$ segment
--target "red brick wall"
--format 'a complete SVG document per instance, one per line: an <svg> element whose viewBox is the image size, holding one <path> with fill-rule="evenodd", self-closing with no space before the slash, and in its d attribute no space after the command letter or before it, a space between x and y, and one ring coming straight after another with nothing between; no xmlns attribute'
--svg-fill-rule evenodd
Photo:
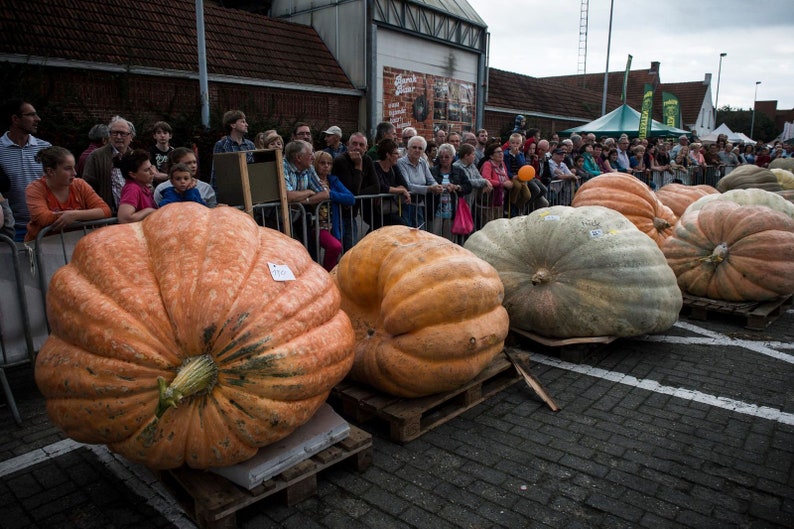
<svg viewBox="0 0 794 529"><path fill-rule="evenodd" d="M191 119L200 127L200 105L198 81L185 79L53 68L32 68L27 73L26 82L20 82L20 86L37 87L39 91L28 96L32 101L44 101L46 106L57 106L62 114L82 121L105 122L117 113L133 121L141 134L152 122L163 119ZM221 129L221 116L226 110L239 108L245 112L250 122L272 121L282 133L289 130L295 121L309 122L316 132L332 125L339 125L347 135L359 126L359 97L210 82L211 129ZM258 131L250 130L252 137Z"/></svg>

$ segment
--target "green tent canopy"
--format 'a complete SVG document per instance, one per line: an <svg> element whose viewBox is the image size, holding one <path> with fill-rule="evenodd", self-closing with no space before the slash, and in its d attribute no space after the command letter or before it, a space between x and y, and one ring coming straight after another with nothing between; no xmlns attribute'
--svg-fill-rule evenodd
<svg viewBox="0 0 794 529"><path fill-rule="evenodd" d="M624 133L631 137L638 137L639 131L640 113L624 104L611 112L587 124L562 131L558 134L568 136L574 133L593 133L599 136L617 137ZM691 132L673 127L669 127L657 121L652 120L650 137L682 136L681 135L691 136Z"/></svg>

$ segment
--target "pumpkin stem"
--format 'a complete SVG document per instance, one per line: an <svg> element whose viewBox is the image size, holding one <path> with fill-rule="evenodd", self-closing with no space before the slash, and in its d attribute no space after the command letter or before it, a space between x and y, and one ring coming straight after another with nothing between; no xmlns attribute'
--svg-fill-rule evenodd
<svg viewBox="0 0 794 529"><path fill-rule="evenodd" d="M662 231L667 229L671 227L670 223L664 219L659 217L654 217L653 223L654 227L657 231Z"/></svg>
<svg viewBox="0 0 794 529"><path fill-rule="evenodd" d="M531 277L531 282L534 287L542 283L546 283L551 280L551 276L546 268L541 268L534 273Z"/></svg>
<svg viewBox="0 0 794 529"><path fill-rule="evenodd" d="M701 261L716 264L722 263L726 259L728 255L728 247L727 243L723 242L716 246L713 251L711 255L698 259Z"/></svg>
<svg viewBox="0 0 794 529"><path fill-rule="evenodd" d="M217 380L218 367L208 354L192 357L185 361L179 369L171 384L167 386L164 377L158 377L159 399L155 414L158 419L171 407L176 408L182 399L203 391L211 389Z"/></svg>

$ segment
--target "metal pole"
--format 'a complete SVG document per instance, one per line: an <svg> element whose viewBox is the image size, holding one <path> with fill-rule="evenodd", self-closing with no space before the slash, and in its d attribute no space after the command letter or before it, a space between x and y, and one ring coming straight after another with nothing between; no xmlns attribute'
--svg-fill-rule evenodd
<svg viewBox="0 0 794 529"><path fill-rule="evenodd" d="M197 44L201 110L201 120L204 128L208 129L210 125L210 115L208 85L208 77L206 53L205 31L203 9L203 0L196 0L195 5L196 15Z"/></svg>
<svg viewBox="0 0 794 529"><path fill-rule="evenodd" d="M716 118L718 110L718 104L720 85L721 73L722 59L728 54L724 52L720 54L718 73L717 86L715 100L715 127L716 125Z"/></svg>
<svg viewBox="0 0 794 529"><path fill-rule="evenodd" d="M761 81L756 81L755 84L755 90L754 101L752 110L751 125L750 134L750 138L753 139L754 132L755 110L757 95L758 85L761 84Z"/></svg>
<svg viewBox="0 0 794 529"><path fill-rule="evenodd" d="M610 11L608 35L608 41L605 72L604 77L604 81L601 114L602 116L606 114L606 104L608 85L609 62L610 50L611 46L612 26L613 16L614 0L610 0Z"/></svg>

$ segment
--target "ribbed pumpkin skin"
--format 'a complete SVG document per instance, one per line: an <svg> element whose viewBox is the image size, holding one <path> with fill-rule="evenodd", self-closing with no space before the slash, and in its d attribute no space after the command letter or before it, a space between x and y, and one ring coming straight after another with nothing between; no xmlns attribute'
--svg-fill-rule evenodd
<svg viewBox="0 0 794 529"><path fill-rule="evenodd" d="M402 226L386 226L367 235L345 254L333 273L342 295L342 306L352 321L357 340L355 361L350 374L352 378L397 396L413 398L456 389L477 376L503 348L509 325L507 313L502 306L503 288L497 272L489 265L461 247L427 232Z"/></svg>
<svg viewBox="0 0 794 529"><path fill-rule="evenodd" d="M794 190L794 174L790 169L776 168L769 169L776 177L783 191L784 190Z"/></svg>
<svg viewBox="0 0 794 529"><path fill-rule="evenodd" d="M682 305L682 297L673 274L656 244L616 211L598 206L568 207L556 206L536 211L529 215L492 221L470 237L464 246L497 269L505 287L505 302L512 326L552 338L607 336L631 336L663 331L675 323Z"/></svg>
<svg viewBox="0 0 794 529"><path fill-rule="evenodd" d="M251 458L260 447L281 439L311 418L333 387L346 376L352 364L354 335L349 319L340 309L340 295L329 275L314 262L299 243L275 231L258 227L248 215L229 207L210 209L191 202L165 206L139 223L105 227L84 237L75 249L71 263L55 273L48 291L48 315L53 331L36 359L36 382L46 398L49 416L67 435L83 443L103 443L129 459L154 468L173 468L185 464L195 468L225 466ZM158 400L158 376L170 383L185 360L207 354L218 367L217 380L210 390L186 398L175 408L167 408L159 420L155 416ZM278 283L272 279L267 262L288 265L298 280Z"/></svg>
<svg viewBox="0 0 794 529"><path fill-rule="evenodd" d="M666 241L663 251L678 280L681 289L695 295L717 300L736 301L763 301L794 293L794 219L763 206L743 206L727 201L714 201L706 204L699 210L688 211L680 220L672 237Z"/></svg>
<svg viewBox="0 0 794 529"><path fill-rule="evenodd" d="M706 185L700 185L690 186L676 183L672 183L664 186L655 192L658 199L671 210L676 217L681 217L688 206L703 196L720 193L714 187Z"/></svg>
<svg viewBox="0 0 794 529"><path fill-rule="evenodd" d="M781 190L781 187L773 173L767 169L752 165L743 165L736 168L717 182L717 189L723 193L733 189L741 189L758 188L773 192Z"/></svg>
<svg viewBox="0 0 794 529"><path fill-rule="evenodd" d="M713 201L722 202L726 201L735 203L741 206L764 206L783 213L794 219L794 205L783 197L778 193L756 188L749 189L736 189L728 191L724 193L706 196L699 199L693 203L687 208L686 212L695 211L701 209L708 203Z"/></svg>
<svg viewBox="0 0 794 529"><path fill-rule="evenodd" d="M769 169L779 168L788 170L794 172L794 158L776 158L769 163Z"/></svg>
<svg viewBox="0 0 794 529"><path fill-rule="evenodd" d="M612 209L621 213L639 229L659 245L671 234L677 219L671 209L660 202L650 188L634 176L620 173L607 173L596 177L583 184L576 193L572 202L572 207L591 206L602 206Z"/></svg>
<svg viewBox="0 0 794 529"><path fill-rule="evenodd" d="M781 196L785 199L790 202L794 202L794 190L783 190L776 193L777 194Z"/></svg>

